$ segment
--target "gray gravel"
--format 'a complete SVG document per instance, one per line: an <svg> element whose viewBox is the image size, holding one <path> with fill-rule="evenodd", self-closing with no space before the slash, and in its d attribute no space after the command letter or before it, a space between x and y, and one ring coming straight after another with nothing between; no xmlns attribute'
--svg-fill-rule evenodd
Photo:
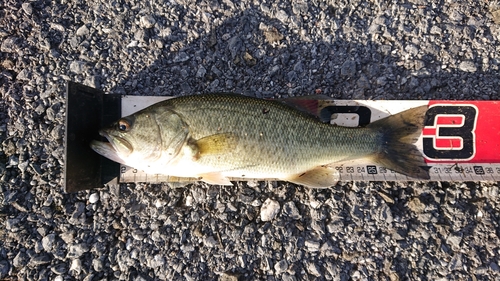
<svg viewBox="0 0 500 281"><path fill-rule="evenodd" d="M81 82L108 92L136 95L181 95L220 91L263 97L323 94L336 98L381 99L499 99L500 33L500 6L498 1L442 1L432 4L419 0L399 1L332 1L331 5L320 1L199 1L177 0L154 4L162 1L25 1L6 0L0 4L0 224L0 279L11 280L430 280L498 280L500 276L500 203L498 183L450 182L419 183L343 182L331 189L313 190L282 182L259 182L239 183L234 187L209 186L201 183L173 189L160 185L136 185L67 194L62 191L64 95L66 81Z"/></svg>

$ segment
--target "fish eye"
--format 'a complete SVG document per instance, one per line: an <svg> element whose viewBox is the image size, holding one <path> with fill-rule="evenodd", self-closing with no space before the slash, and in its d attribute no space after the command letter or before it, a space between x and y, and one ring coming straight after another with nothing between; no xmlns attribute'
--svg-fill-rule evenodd
<svg viewBox="0 0 500 281"><path fill-rule="evenodd" d="M118 129L121 131L126 132L130 130L130 126L129 122L125 121L127 120L122 119L118 121Z"/></svg>

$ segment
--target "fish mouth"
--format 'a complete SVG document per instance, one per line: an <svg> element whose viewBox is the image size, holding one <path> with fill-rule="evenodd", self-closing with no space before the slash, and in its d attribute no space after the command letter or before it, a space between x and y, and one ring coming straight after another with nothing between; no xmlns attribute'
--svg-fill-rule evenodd
<svg viewBox="0 0 500 281"><path fill-rule="evenodd" d="M121 137L116 135L110 134L104 130L100 130L99 134L107 139L107 140L116 151L129 154L132 153L133 149L132 145L125 139Z"/></svg>
<svg viewBox="0 0 500 281"><path fill-rule="evenodd" d="M90 146L93 150L99 154L112 160L119 163L126 164L122 156L126 156L132 153L133 149L131 144L123 138L116 136L111 135L103 130L98 133L102 136L105 137L107 141L103 141L91 140Z"/></svg>
<svg viewBox="0 0 500 281"><path fill-rule="evenodd" d="M116 162L123 164L125 164L125 161L120 157L115 149L111 144L112 143L102 141L92 140L90 144L90 147L97 153Z"/></svg>

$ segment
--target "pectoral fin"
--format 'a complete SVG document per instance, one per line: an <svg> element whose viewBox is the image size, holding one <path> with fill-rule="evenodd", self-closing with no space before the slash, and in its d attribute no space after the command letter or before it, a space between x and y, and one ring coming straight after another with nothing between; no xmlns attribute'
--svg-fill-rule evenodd
<svg viewBox="0 0 500 281"><path fill-rule="evenodd" d="M297 175L293 175L283 180L289 181L293 183L310 187L315 188L324 188L329 187L335 185L338 181L340 177L338 171L337 171L331 167L327 166L319 166L315 168Z"/></svg>
<svg viewBox="0 0 500 281"><path fill-rule="evenodd" d="M231 133L220 133L222 134L217 134L205 137L200 139L195 142L195 144L198 150L198 156L201 157L204 155L213 155L226 153L233 150L236 146L238 139L236 135Z"/></svg>
<svg viewBox="0 0 500 281"><path fill-rule="evenodd" d="M209 184L218 185L233 185L229 179L218 172L214 172L214 173L201 174L199 179Z"/></svg>

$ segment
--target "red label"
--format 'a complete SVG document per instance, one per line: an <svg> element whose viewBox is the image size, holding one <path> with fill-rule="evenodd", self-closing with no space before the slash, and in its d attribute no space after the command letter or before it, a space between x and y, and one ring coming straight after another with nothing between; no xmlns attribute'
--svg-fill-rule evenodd
<svg viewBox="0 0 500 281"><path fill-rule="evenodd" d="M433 146L437 149L443 150L462 149L463 147L463 140L461 137L445 136L444 137L440 136L440 129L442 128L457 127L455 128L463 127L465 119L465 116L461 115L454 116L452 115L438 115L434 120L434 125L430 127L428 126L424 127L422 134L425 137L430 137L434 138Z"/></svg>
<svg viewBox="0 0 500 281"><path fill-rule="evenodd" d="M496 101L429 101L429 109L426 115L425 125L422 132L423 142L423 152L428 163L440 163L444 162L455 163L500 163L500 114L498 113L500 102Z"/></svg>

